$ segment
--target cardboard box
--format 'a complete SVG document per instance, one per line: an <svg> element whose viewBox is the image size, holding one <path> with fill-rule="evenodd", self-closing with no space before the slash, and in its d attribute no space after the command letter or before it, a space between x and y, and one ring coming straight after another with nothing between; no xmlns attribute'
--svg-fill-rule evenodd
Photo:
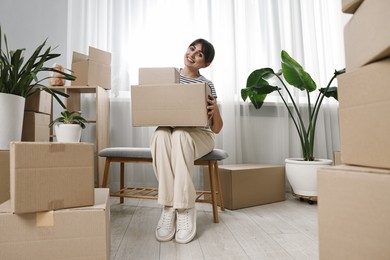
<svg viewBox="0 0 390 260"><path fill-rule="evenodd" d="M225 207L232 210L271 203L285 200L285 170L283 165L269 165L247 164L237 164L235 165L223 165L219 166L224 204ZM205 182L205 186L209 188L209 175L204 173Z"/></svg>
<svg viewBox="0 0 390 260"><path fill-rule="evenodd" d="M94 204L94 145L89 143L59 143L37 142L11 142L10 153L10 177L11 207L14 213L24 213L44 211L56 209L89 206Z"/></svg>
<svg viewBox="0 0 390 260"><path fill-rule="evenodd" d="M22 133L22 141L29 141L46 142L50 141L50 129L48 126L50 122L50 115L41 113L38 113L30 111L25 111L24 115Z"/></svg>
<svg viewBox="0 0 390 260"><path fill-rule="evenodd" d="M52 106L52 95L45 91L36 91L35 93L27 97L25 101L25 109L26 111L30 111L47 114L49 115L51 114Z"/></svg>
<svg viewBox="0 0 390 260"><path fill-rule="evenodd" d="M211 93L210 89L206 83L201 83L197 84L174 84L152 85L131 85L132 123L133 126L196 126L203 127L208 125L207 106L207 98Z"/></svg>
<svg viewBox="0 0 390 260"><path fill-rule="evenodd" d="M0 151L0 204L10 199L10 158L9 151Z"/></svg>
<svg viewBox="0 0 390 260"><path fill-rule="evenodd" d="M333 165L335 166L343 164L341 158L341 153L340 151L336 151L334 152Z"/></svg>
<svg viewBox="0 0 390 260"><path fill-rule="evenodd" d="M339 112L340 130L340 147L342 152L341 157L343 163L363 166L383 168L390 168L390 140L389 136L390 130L390 92L390 59L386 59L363 67L355 71L343 74L338 77Z"/></svg>
<svg viewBox="0 0 390 260"><path fill-rule="evenodd" d="M353 14L356 11L363 1L364 0L342 0L342 11L345 13Z"/></svg>
<svg viewBox="0 0 390 260"><path fill-rule="evenodd" d="M100 86L106 89L111 89L111 53L91 47L89 47L89 55L85 55L77 52L73 52L72 69L77 79L71 82L71 86Z"/></svg>
<svg viewBox="0 0 390 260"><path fill-rule="evenodd" d="M139 85L152 84L166 84L179 83L180 81L180 73L178 69L173 67L163 67L159 68L139 68Z"/></svg>
<svg viewBox="0 0 390 260"><path fill-rule="evenodd" d="M109 193L109 189L95 189L95 201L93 206L69 209L65 209L38 213L31 213L19 215L13 214L9 200L0 206L0 259L15 260L24 259L35 260L75 259L106 260L110 259L110 216Z"/></svg>
<svg viewBox="0 0 390 260"><path fill-rule="evenodd" d="M390 22L389 17L390 1L365 0L356 11L354 15L346 25L344 30L345 46L346 70L351 71L370 63L377 61L386 57L390 56Z"/></svg>
<svg viewBox="0 0 390 260"><path fill-rule="evenodd" d="M324 168L318 170L318 209L319 231L319 251L321 260L337 260L352 259L356 260L371 259L389 259L390 253L389 240L390 242L390 171L364 167L356 167L344 165Z"/></svg>

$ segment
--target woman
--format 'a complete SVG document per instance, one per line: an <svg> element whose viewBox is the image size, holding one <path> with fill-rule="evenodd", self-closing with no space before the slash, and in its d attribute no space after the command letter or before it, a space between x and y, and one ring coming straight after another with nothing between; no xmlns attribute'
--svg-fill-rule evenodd
<svg viewBox="0 0 390 260"><path fill-rule="evenodd" d="M193 83L207 83L211 90L212 95L208 97L208 116L210 120L210 127L158 127L152 137L151 142L151 146L154 172L159 182L159 188L158 203L164 206L156 230L156 238L160 241L170 241L174 236L178 243L188 243L196 236L196 212L195 207L196 191L192 179L194 165L194 161L212 151L215 144L215 134L220 132L223 126L223 122L217 105L216 94L213 83L199 73L200 69L208 67L214 59L215 52L212 44L203 39L198 39L190 44L184 56L184 67L180 72L180 83L186 84Z"/></svg>

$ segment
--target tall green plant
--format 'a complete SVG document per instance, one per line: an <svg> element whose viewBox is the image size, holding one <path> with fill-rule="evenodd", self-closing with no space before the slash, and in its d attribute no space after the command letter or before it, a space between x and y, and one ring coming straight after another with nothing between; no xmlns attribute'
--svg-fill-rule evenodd
<svg viewBox="0 0 390 260"><path fill-rule="evenodd" d="M3 46L1 26L0 27L0 93L5 93L12 94L24 97L27 97L37 91L45 91L51 94L59 103L64 108L66 107L58 96L58 95L68 97L68 95L58 90L42 85L42 81L52 78L50 75L38 80L38 74L41 72L56 72L60 74L63 79L72 81L76 79L76 77L70 73L63 72L50 67L45 67L44 64L48 61L60 56L60 54L52 53L51 47L44 49L46 44L46 40L40 45L36 49L30 57L24 62L25 57L24 56L25 48L18 49L15 51L9 49L6 34L4 34L4 44Z"/></svg>
<svg viewBox="0 0 390 260"><path fill-rule="evenodd" d="M331 87L333 80L339 75L345 72L345 69L339 70L335 70L334 74L330 80L326 87L318 89L319 92L313 106L309 93L317 89L316 84L312 78L297 61L292 58L284 49L281 53L281 70L277 72L270 68L263 68L255 70L248 76L247 81L246 88L241 89L241 96L244 101L248 98L257 110L261 108L267 95L275 91L277 91L282 100L285 105L297 131L300 141L304 161L311 161L315 160L314 153L314 143L316 124L320 108L325 97L334 97L337 101L337 87ZM285 81L292 86L306 93L307 103L307 108L306 112L309 119L305 122L302 116L303 111L299 109ZM277 86L270 85L269 80L275 76L281 84L291 100L292 106L288 104L281 91L282 89Z"/></svg>

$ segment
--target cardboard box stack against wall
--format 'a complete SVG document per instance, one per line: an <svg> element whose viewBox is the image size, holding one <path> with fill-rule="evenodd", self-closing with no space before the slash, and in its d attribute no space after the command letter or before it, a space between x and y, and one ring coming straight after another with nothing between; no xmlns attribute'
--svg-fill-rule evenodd
<svg viewBox="0 0 390 260"><path fill-rule="evenodd" d="M108 189L94 189L94 149L93 144L87 143L18 142L11 142L10 151L0 151L0 162L2 166L0 172L0 259L110 259L109 195ZM9 193L3 194L5 189Z"/></svg>
<svg viewBox="0 0 390 260"><path fill-rule="evenodd" d="M131 104L132 126L198 126L203 127L208 125L207 106L207 97L211 94L211 90L206 83L190 84L179 84L180 74L177 68L139 68L139 85L131 85Z"/></svg>
<svg viewBox="0 0 390 260"><path fill-rule="evenodd" d="M333 259L390 259L390 250L388 243L390 239L390 192L390 91L390 1L366 0L342 0L342 12L353 14L344 29L346 73L338 76L339 111L341 154L340 158L343 165L336 166L319 170L318 175L319 250L321 260Z"/></svg>

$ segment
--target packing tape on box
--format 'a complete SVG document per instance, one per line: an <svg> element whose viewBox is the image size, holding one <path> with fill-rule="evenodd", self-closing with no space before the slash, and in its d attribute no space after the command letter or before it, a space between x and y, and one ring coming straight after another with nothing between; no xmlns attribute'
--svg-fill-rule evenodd
<svg viewBox="0 0 390 260"><path fill-rule="evenodd" d="M37 227L41 227L54 226L54 211L48 211L44 212L37 212L36 215L36 225Z"/></svg>

